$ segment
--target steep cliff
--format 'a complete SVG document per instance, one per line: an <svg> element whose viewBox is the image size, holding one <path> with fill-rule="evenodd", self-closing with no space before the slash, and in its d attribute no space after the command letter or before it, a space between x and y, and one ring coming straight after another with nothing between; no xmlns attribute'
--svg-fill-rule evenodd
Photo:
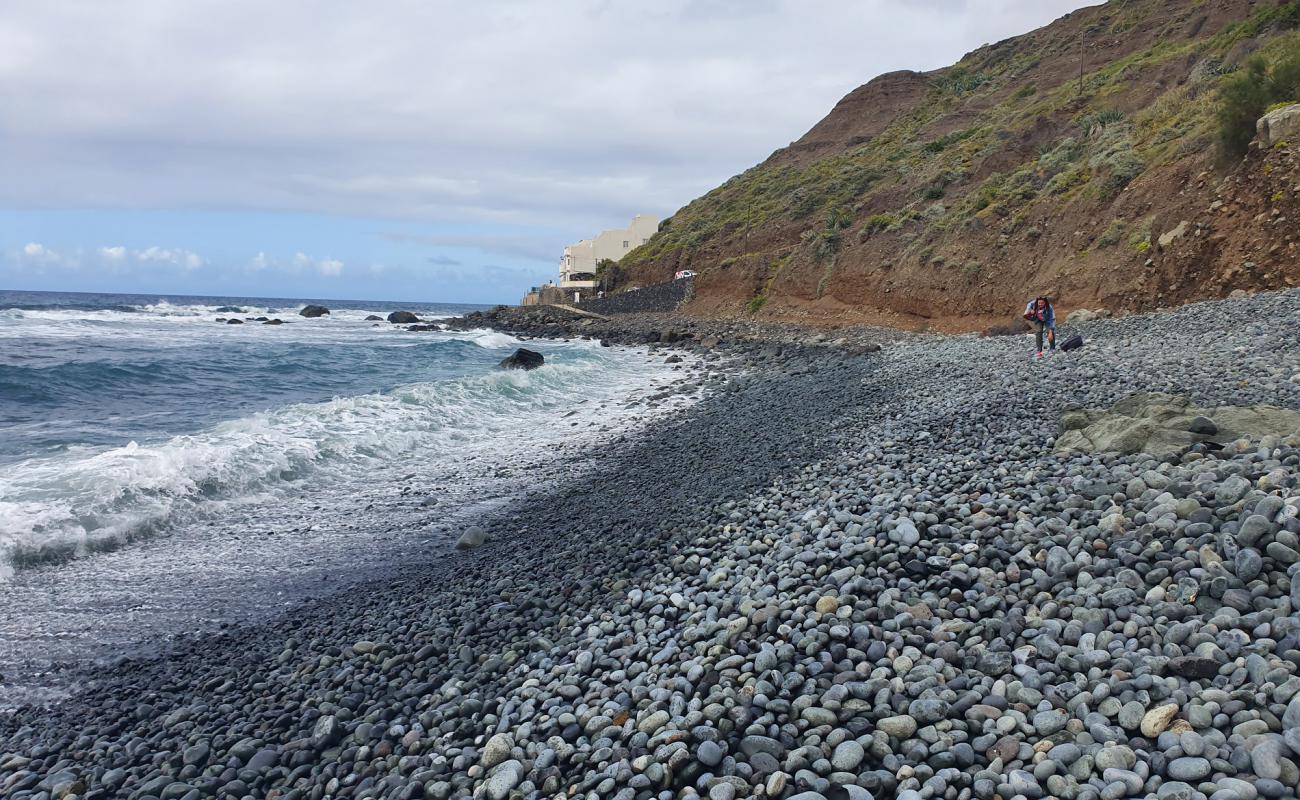
<svg viewBox="0 0 1300 800"><path fill-rule="evenodd" d="M897 72L883 75L850 93L802 138L678 211L647 244L624 257L624 281L641 285L668 279L680 268L698 272L693 312L704 316L746 314L820 323L883 322L912 328L973 329L1007 318L1035 293L1050 293L1063 309L1105 307L1120 310L1167 305L1300 282L1298 149L1286 143L1225 164L1215 153L1218 88L1255 54L1275 59L1300 47L1300 0L1114 0L1069 15L1042 29L977 50L952 67L930 73Z"/></svg>

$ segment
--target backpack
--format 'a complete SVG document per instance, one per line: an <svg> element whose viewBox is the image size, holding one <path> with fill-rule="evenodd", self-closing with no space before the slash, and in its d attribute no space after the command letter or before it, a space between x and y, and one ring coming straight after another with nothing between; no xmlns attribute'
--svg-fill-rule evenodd
<svg viewBox="0 0 1300 800"><path fill-rule="evenodd" d="M1081 348L1084 343L1082 336L1078 335L1074 335L1067 339L1060 345L1060 349L1067 352Z"/></svg>

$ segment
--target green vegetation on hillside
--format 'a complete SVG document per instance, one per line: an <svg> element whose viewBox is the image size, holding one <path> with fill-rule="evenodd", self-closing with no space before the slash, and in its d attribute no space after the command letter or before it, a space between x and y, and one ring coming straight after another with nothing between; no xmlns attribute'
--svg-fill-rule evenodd
<svg viewBox="0 0 1300 800"><path fill-rule="evenodd" d="M830 265L844 248L895 236L900 252L923 264L946 233L993 224L1031 240L1043 232L1025 221L1080 199L1105 206L1147 172L1208 150L1228 125L1241 136L1262 110L1300 85L1300 37L1300 0L1264 8L1214 35L1186 38L1198 4L1191 4L1185 17L1171 20L1151 2L1110 3L1086 33L1095 40L1149 32L1149 44L1112 61L1091 65L1082 78L1040 68L1075 43L1045 30L977 50L952 68L936 74L923 98L869 141L807 162L783 152L735 177L678 211L649 242L626 255L621 264L627 271L652 262L707 271L726 256L755 249L755 243L783 252L801 242L791 258L810 265ZM1119 219L1095 244L1114 248L1131 230ZM773 274L753 305L764 304ZM968 264L961 271L972 277L981 271ZM1245 61L1253 49L1260 59Z"/></svg>
<svg viewBox="0 0 1300 800"><path fill-rule="evenodd" d="M1219 90L1219 104L1216 116L1219 126L1219 145L1221 155L1227 158L1239 157L1245 153L1256 131L1257 120L1272 107L1300 102L1300 38L1290 37L1269 53L1258 55L1250 59L1245 68L1225 79Z"/></svg>

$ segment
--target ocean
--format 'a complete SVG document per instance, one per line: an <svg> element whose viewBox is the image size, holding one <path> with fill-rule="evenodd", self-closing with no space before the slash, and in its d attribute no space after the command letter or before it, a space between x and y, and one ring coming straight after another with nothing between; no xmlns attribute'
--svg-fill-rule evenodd
<svg viewBox="0 0 1300 800"><path fill-rule="evenodd" d="M474 310L464 305L291 299L0 292L0 652L0 703L5 679L88 653L100 658L146 635L189 629L310 593L306 583L330 585L412 547L446 547L474 514L521 492L543 489L565 473L567 450L618 432L645 407L638 401L673 379L670 368L639 353L586 341L529 341L527 347L544 353L548 365L531 373L495 369L522 342L494 331L414 332L366 317L407 309L426 322ZM287 325L222 324L216 318L281 318ZM309 320L296 313L309 301L328 306L330 316Z"/></svg>

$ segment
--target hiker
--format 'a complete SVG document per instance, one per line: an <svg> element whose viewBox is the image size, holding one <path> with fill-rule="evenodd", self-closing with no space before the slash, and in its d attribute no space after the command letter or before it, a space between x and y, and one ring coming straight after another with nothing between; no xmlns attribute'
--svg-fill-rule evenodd
<svg viewBox="0 0 1300 800"><path fill-rule="evenodd" d="M1043 358L1043 345L1044 333L1046 333L1051 350L1056 350L1056 325L1054 308L1047 297L1039 296L1028 303L1023 316L1034 326L1036 336L1037 358Z"/></svg>

